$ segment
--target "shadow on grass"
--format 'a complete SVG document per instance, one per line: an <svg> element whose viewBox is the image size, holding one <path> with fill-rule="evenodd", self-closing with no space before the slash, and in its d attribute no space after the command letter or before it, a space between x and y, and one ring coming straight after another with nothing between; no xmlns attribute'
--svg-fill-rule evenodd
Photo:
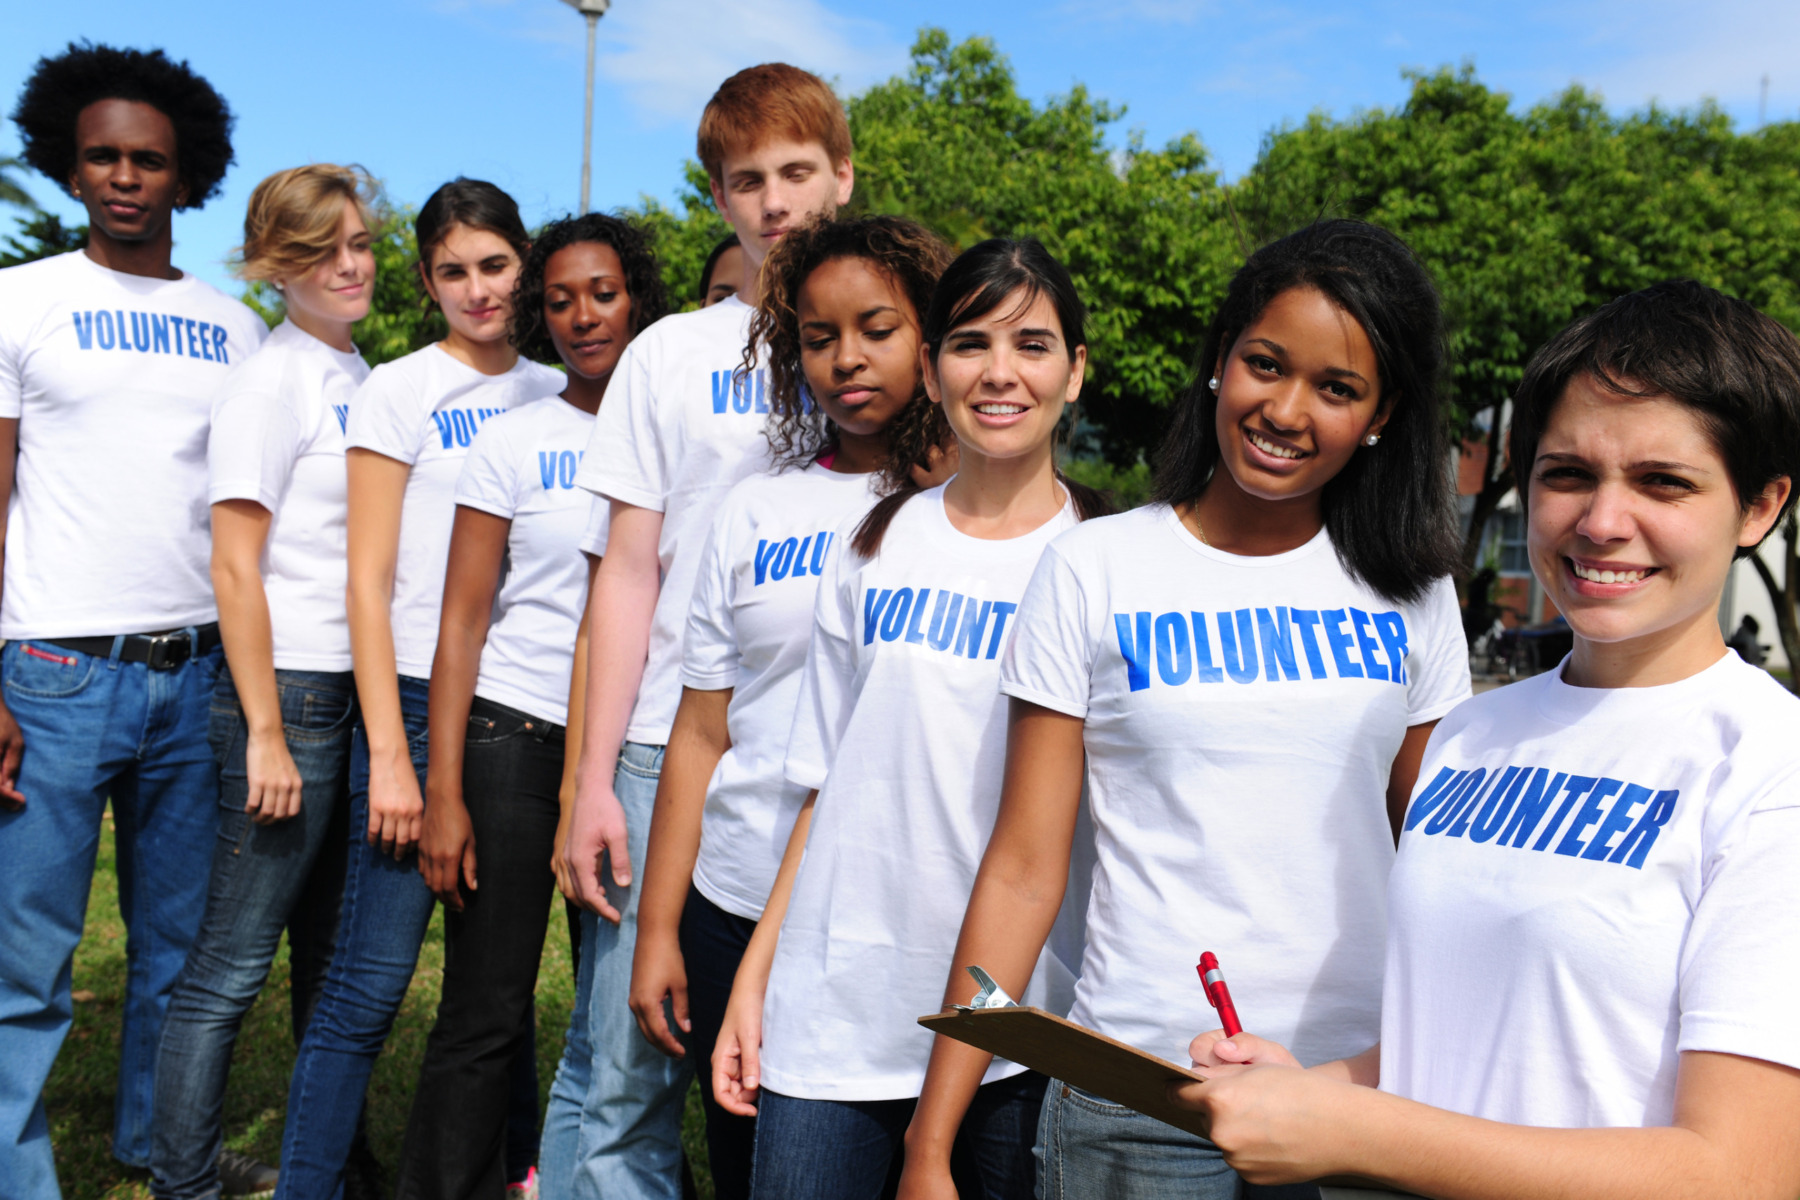
<svg viewBox="0 0 1800 1200"><path fill-rule="evenodd" d="M118 1164L110 1155L113 1099L119 1058L118 1031L125 984L125 932L119 915L111 818L108 813L83 938L75 956L73 985L77 996L73 1025L45 1092L59 1176L66 1200L149 1200L147 1174ZM237 1045L225 1105L226 1145L271 1164L278 1160L289 1077L296 1052L290 1028L288 958L285 939L264 991L246 1017ZM443 948L441 910L434 914L411 986L368 1088L368 1126L373 1149L390 1174L397 1159L418 1071L441 988ZM540 1112L558 1062L573 997L567 926L559 897L549 925L536 995ZM702 1200L712 1200L698 1092L690 1089L682 1133Z"/></svg>

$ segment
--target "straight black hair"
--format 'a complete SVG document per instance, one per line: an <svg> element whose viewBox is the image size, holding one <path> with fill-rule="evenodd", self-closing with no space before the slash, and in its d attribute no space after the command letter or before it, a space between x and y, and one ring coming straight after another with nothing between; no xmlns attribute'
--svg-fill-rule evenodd
<svg viewBox="0 0 1800 1200"><path fill-rule="evenodd" d="M1085 346L1085 308L1065 267L1033 236L1019 239L991 238L967 249L950 264L939 280L923 318L922 343L935 364L946 338L956 327L989 314L1016 296L1015 309L1027 308L1041 296L1048 296L1056 313L1071 362L1077 347ZM896 491L882 498L859 524L851 545L863 558L874 558L896 513L920 489L908 476ZM1081 521L1111 513L1111 502L1096 490L1069 480L1057 471L1058 482L1069 492Z"/></svg>
<svg viewBox="0 0 1800 1200"><path fill-rule="evenodd" d="M420 210L414 224L421 272L429 274L432 253L454 227L459 225L491 232L508 242L523 261L532 242L513 198L494 184L459 176L435 190Z"/></svg>
<svg viewBox="0 0 1800 1200"><path fill-rule="evenodd" d="M1381 403L1389 415L1378 447L1360 446L1339 474L1323 485L1321 499L1324 522L1344 569L1390 601L1415 601L1434 581L1459 569L1460 548L1440 394L1444 344L1439 298L1428 273L1400 238L1367 222L1337 219L1316 222L1258 249L1233 276L1225 300L1212 321L1196 364L1196 377L1177 410L1157 455L1154 500L1174 506L1197 501L1221 463L1216 396L1207 384L1237 340L1277 296L1296 288L1317 289L1361 326L1377 357Z"/></svg>
<svg viewBox="0 0 1800 1200"><path fill-rule="evenodd" d="M1541 436L1570 381L1584 373L1609 390L1626 397L1666 397L1692 410L1725 462L1741 507L1747 508L1770 484L1783 477L1800 480L1800 342L1784 327L1748 303L1691 280L1666 281L1616 299L1568 326L1532 355L1515 396L1509 450L1525 503ZM1795 505L1791 492L1772 530ZM1737 547L1736 558L1750 555L1755 547Z"/></svg>

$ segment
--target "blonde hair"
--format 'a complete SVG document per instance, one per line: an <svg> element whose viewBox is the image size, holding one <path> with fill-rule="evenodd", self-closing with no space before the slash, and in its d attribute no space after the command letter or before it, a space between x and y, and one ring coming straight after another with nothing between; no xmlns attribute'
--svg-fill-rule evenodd
<svg viewBox="0 0 1800 1200"><path fill-rule="evenodd" d="M343 200L351 201L372 233L375 227L371 206L376 186L361 167L315 164L275 172L257 185L250 199L245 216L243 245L237 251L236 273L245 280L273 282L306 274L336 251L343 214Z"/></svg>

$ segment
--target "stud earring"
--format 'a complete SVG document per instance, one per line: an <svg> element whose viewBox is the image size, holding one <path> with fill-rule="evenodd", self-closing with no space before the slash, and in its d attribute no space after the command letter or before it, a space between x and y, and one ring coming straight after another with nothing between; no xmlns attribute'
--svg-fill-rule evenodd
<svg viewBox="0 0 1800 1200"><path fill-rule="evenodd" d="M1209 380L1208 388L1215 394L1219 391L1220 381L1219 377L1215 376Z"/></svg>
<svg viewBox="0 0 1800 1200"><path fill-rule="evenodd" d="M1381 435L1377 433L1371 433L1365 437L1364 442L1366 446L1372 447L1378 444Z"/></svg>

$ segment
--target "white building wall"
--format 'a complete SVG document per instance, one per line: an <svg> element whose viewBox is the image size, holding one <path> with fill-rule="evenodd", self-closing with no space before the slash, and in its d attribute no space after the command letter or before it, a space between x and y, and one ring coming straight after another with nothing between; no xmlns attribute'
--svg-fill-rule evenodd
<svg viewBox="0 0 1800 1200"><path fill-rule="evenodd" d="M1784 668L1789 666L1778 635L1773 605L1767 589L1747 558L1734 564L1721 602L1720 623L1726 638L1734 632L1744 614L1752 615L1760 626L1758 641L1770 647L1765 667ZM1782 582L1781 557L1784 545L1779 528L1763 543L1758 552L1778 583Z"/></svg>

